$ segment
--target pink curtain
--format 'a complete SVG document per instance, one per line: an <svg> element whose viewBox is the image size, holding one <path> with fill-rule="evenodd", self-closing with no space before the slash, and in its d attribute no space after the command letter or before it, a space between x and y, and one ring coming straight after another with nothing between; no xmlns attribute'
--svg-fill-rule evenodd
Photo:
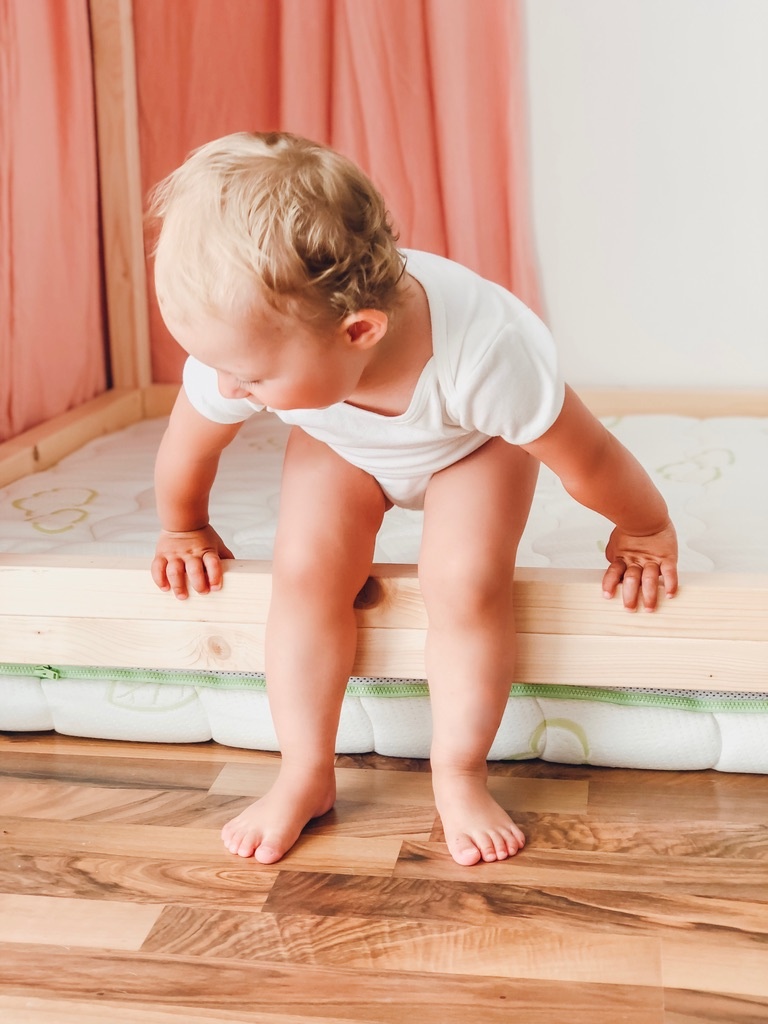
<svg viewBox="0 0 768 1024"><path fill-rule="evenodd" d="M366 169L386 197L404 245L444 254L507 286L537 310L540 306L529 214L521 13L517 0L134 0L143 178L147 189L179 163L190 149L218 135L238 130L286 129L332 144ZM182 357L152 309L153 371L157 381L178 380Z"/></svg>
<svg viewBox="0 0 768 1024"><path fill-rule="evenodd" d="M444 254L511 288L530 305L540 306L529 221L521 11L517 0L332 0L308 4L303 0L282 0L280 116L283 127L327 141L359 162L382 189L399 227L403 244ZM294 74L298 65L316 88L299 87Z"/></svg>
<svg viewBox="0 0 768 1024"><path fill-rule="evenodd" d="M0 441L79 404L106 389L106 381L100 289L96 153L87 0L0 0Z"/></svg>

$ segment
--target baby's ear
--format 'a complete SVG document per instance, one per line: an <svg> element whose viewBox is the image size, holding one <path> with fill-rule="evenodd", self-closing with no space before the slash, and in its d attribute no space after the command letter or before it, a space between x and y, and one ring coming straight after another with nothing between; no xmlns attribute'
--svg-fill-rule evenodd
<svg viewBox="0 0 768 1024"><path fill-rule="evenodd" d="M383 311L372 309L364 309L349 315L343 322L343 327L349 339L357 349L373 347L386 333L388 325L388 317Z"/></svg>

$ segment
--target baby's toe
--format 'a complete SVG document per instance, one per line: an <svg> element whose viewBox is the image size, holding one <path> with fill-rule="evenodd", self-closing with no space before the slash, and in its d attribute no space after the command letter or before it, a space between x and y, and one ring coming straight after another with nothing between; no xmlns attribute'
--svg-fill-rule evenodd
<svg viewBox="0 0 768 1024"><path fill-rule="evenodd" d="M506 849L506 845L498 834L489 834L479 835L475 840L476 845L482 860L489 863L500 859L504 859L507 855Z"/></svg>
<svg viewBox="0 0 768 1024"><path fill-rule="evenodd" d="M282 858L286 851L282 844L265 838L256 848L253 855L257 861L263 864L269 864L277 862Z"/></svg>
<svg viewBox="0 0 768 1024"><path fill-rule="evenodd" d="M242 827L238 827L231 823L222 829L221 837L225 847L231 854L243 857L249 857L253 855L257 844L257 841L252 833Z"/></svg>
<svg viewBox="0 0 768 1024"><path fill-rule="evenodd" d="M240 840L233 852L239 856L245 858L252 857L257 849L259 844L259 837L253 833L246 833Z"/></svg>
<svg viewBox="0 0 768 1024"><path fill-rule="evenodd" d="M466 834L459 834L450 845L451 853L454 860L459 864L466 866L470 866L484 858L482 850L480 850L472 838Z"/></svg>
<svg viewBox="0 0 768 1024"><path fill-rule="evenodd" d="M497 852L503 851L503 855L499 854L499 859L505 859L506 857L513 856L524 846L525 840L524 836L518 829L514 828L502 830L498 835L496 842Z"/></svg>
<svg viewBox="0 0 768 1024"><path fill-rule="evenodd" d="M236 853L239 848L241 840L241 833L230 825L225 825L221 832L221 838L224 845L229 852Z"/></svg>
<svg viewBox="0 0 768 1024"><path fill-rule="evenodd" d="M506 859L517 849L511 842L512 839L511 834L506 834L502 832L496 832L491 835L491 843L493 851L493 856L489 859L494 860L502 860Z"/></svg>

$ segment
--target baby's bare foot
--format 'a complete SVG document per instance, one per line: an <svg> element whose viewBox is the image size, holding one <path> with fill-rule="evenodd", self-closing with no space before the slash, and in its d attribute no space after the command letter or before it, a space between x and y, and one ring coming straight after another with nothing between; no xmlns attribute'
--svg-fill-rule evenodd
<svg viewBox="0 0 768 1024"><path fill-rule="evenodd" d="M519 851L525 844L525 837L509 816L488 792L485 774L468 774L442 770L432 775L436 804L442 823L447 845L454 860L459 864L467 866L483 861L490 862L506 859Z"/></svg>
<svg viewBox="0 0 768 1024"><path fill-rule="evenodd" d="M335 799L335 778L332 766L326 773L313 768L310 772L287 771L283 766L278 778L269 792L224 826L221 833L224 844L230 853L243 857L253 857L261 863L268 864L278 861L295 843L305 825L312 819L330 811Z"/></svg>

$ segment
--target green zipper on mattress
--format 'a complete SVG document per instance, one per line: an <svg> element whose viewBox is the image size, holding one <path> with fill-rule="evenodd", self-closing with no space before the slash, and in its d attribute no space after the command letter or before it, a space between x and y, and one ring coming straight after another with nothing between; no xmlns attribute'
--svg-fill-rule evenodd
<svg viewBox="0 0 768 1024"><path fill-rule="evenodd" d="M122 681L138 683L144 682L158 684L203 686L219 688L265 689L266 685L263 675L257 674L253 676L231 674L230 676L197 672L175 672L156 670L128 669L101 667L92 667L8 664L0 662L0 675L23 676L33 676L41 679L58 680L97 680Z"/></svg>
<svg viewBox="0 0 768 1024"><path fill-rule="evenodd" d="M631 707L660 708L715 713L768 713L768 694L750 695L743 698L695 696L676 693L655 693L635 690L553 684L515 684L511 687L510 698L548 699L589 701ZM249 674L163 671L157 670L121 669L0 663L0 676L34 677L43 680L97 680L199 687L224 690L266 691L266 681L262 673ZM347 696L377 698L428 698L429 690L425 680L377 680L353 677L347 687Z"/></svg>
<svg viewBox="0 0 768 1024"><path fill-rule="evenodd" d="M651 693L640 690L605 688L556 684L514 684L511 690L511 697L522 697L565 700L592 701L625 706L659 708L706 712L768 713L768 695L763 693L744 697L724 697L690 696L678 693Z"/></svg>
<svg viewBox="0 0 768 1024"><path fill-rule="evenodd" d="M11 664L0 662L0 675L28 677L51 680L103 680L124 682L206 687L214 689L266 691L266 680L262 673L245 674L229 673L207 673L202 671L176 672L161 670L123 669L118 668ZM357 683L351 680L346 691L349 696L406 697L428 696L427 683L419 681L407 681L388 683Z"/></svg>

